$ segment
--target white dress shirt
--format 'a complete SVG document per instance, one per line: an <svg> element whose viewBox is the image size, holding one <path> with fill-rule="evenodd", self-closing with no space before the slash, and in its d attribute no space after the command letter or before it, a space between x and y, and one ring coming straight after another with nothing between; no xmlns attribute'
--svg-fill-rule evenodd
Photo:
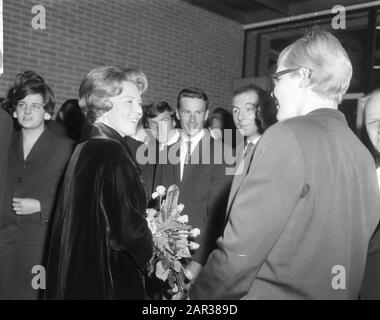
<svg viewBox="0 0 380 320"><path fill-rule="evenodd" d="M174 132L171 137L170 137L166 143L160 143L159 146L159 151L161 151L167 146L169 146L173 144L178 141L180 137L180 133L178 129L174 129L173 128Z"/></svg>
<svg viewBox="0 0 380 320"><path fill-rule="evenodd" d="M202 129L198 134L192 137L190 137L183 131L181 135L180 157L180 176L181 182L183 177L184 165L186 160L188 144L187 143L190 139L191 141L191 153L192 153L197 145L203 137L205 133Z"/></svg>
<svg viewBox="0 0 380 320"><path fill-rule="evenodd" d="M258 135L260 136L257 136L254 138L253 139L249 137L247 137L247 142L245 147L244 150L243 154L245 154L247 148L250 142L251 143L254 145L256 145L261 137L263 135Z"/></svg>

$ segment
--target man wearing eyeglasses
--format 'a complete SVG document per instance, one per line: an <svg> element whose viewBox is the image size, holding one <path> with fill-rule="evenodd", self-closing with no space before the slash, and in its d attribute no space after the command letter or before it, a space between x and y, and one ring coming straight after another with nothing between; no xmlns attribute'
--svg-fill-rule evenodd
<svg viewBox="0 0 380 320"><path fill-rule="evenodd" d="M190 299L358 299L365 266L368 242L380 217L379 191L373 158L348 126L345 117L337 108L350 83L352 67L347 54L337 39L331 33L315 31L291 44L280 53L276 75L272 76L275 80L274 95L278 102L278 123L269 128L263 135L256 148L245 177L235 176L233 184L238 185L230 192L227 209L228 222L223 235L217 242L218 248L211 253L207 262L190 292Z"/></svg>

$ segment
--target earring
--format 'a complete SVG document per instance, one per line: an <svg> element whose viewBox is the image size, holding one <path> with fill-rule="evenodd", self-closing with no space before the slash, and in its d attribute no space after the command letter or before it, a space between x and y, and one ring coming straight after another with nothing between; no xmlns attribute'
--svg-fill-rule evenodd
<svg viewBox="0 0 380 320"><path fill-rule="evenodd" d="M12 115L14 117L12 118L17 118L17 114L15 110Z"/></svg>
<svg viewBox="0 0 380 320"><path fill-rule="evenodd" d="M51 115L47 113L45 113L44 116L44 120L50 120L51 119Z"/></svg>

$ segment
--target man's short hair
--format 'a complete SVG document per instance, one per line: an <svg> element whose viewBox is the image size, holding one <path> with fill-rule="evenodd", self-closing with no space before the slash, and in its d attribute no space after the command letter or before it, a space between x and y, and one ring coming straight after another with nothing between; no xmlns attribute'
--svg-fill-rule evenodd
<svg viewBox="0 0 380 320"><path fill-rule="evenodd" d="M186 88L180 91L179 95L178 93L177 104L177 109L180 109L180 100L183 98L197 98L202 100L205 102L206 110L208 110L208 98L207 96L201 89L193 87L189 87L191 88Z"/></svg>
<svg viewBox="0 0 380 320"><path fill-rule="evenodd" d="M145 118L150 118L150 119L154 118L163 113L167 111L168 112L172 115L174 116L174 111L172 107L166 102L164 101L160 101L162 102L152 103L150 104L145 106L144 110L144 114Z"/></svg>
<svg viewBox="0 0 380 320"><path fill-rule="evenodd" d="M152 119L167 111L168 112L170 113L171 117L171 119L175 121L177 123L176 121L174 109L165 101L160 101L162 102L153 103L146 105L143 106L143 124L144 128L149 128L149 126L148 119Z"/></svg>
<svg viewBox="0 0 380 320"><path fill-rule="evenodd" d="M141 93L145 92L148 86L148 83L146 77L142 72L135 68L123 68L116 66L102 66L92 70L81 83L79 91L79 104L87 118L89 122L93 123L97 118L101 116L106 112L112 109L113 106L109 103L107 103L107 99L111 97L118 96L123 91L123 82L130 82L135 84Z"/></svg>
<svg viewBox="0 0 380 320"><path fill-rule="evenodd" d="M260 101L265 94L266 91L260 87L254 84L248 84L238 88L233 91L233 98L240 94L253 91L254 92L258 95L259 101L260 103Z"/></svg>
<svg viewBox="0 0 380 320"><path fill-rule="evenodd" d="M310 82L312 90L324 99L334 100L338 103L340 103L349 86L352 75L352 66L347 53L337 38L328 32L322 31L315 28L305 36L292 43L281 52L278 61L287 68L294 69L301 67L307 68L311 70Z"/></svg>

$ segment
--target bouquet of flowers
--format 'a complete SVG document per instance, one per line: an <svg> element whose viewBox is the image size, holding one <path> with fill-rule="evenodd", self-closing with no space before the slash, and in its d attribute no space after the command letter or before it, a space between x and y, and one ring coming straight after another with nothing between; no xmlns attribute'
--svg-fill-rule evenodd
<svg viewBox="0 0 380 320"><path fill-rule="evenodd" d="M187 215L181 215L184 207L182 204L178 204L179 193L179 189L177 185L173 185L168 188L167 193L164 186L158 186L152 196L153 199L159 198L159 210L151 209L147 209L147 217L148 225L153 235L154 247L153 256L150 262L149 275L154 275L159 279L163 281L163 285L169 288L169 293L179 297L187 296L188 290L186 284L186 279L191 280L192 275L184 268L186 258L190 258L191 254L190 250L195 250L199 248L199 244L193 241L201 232L198 228L192 228L188 223L189 220Z"/></svg>

